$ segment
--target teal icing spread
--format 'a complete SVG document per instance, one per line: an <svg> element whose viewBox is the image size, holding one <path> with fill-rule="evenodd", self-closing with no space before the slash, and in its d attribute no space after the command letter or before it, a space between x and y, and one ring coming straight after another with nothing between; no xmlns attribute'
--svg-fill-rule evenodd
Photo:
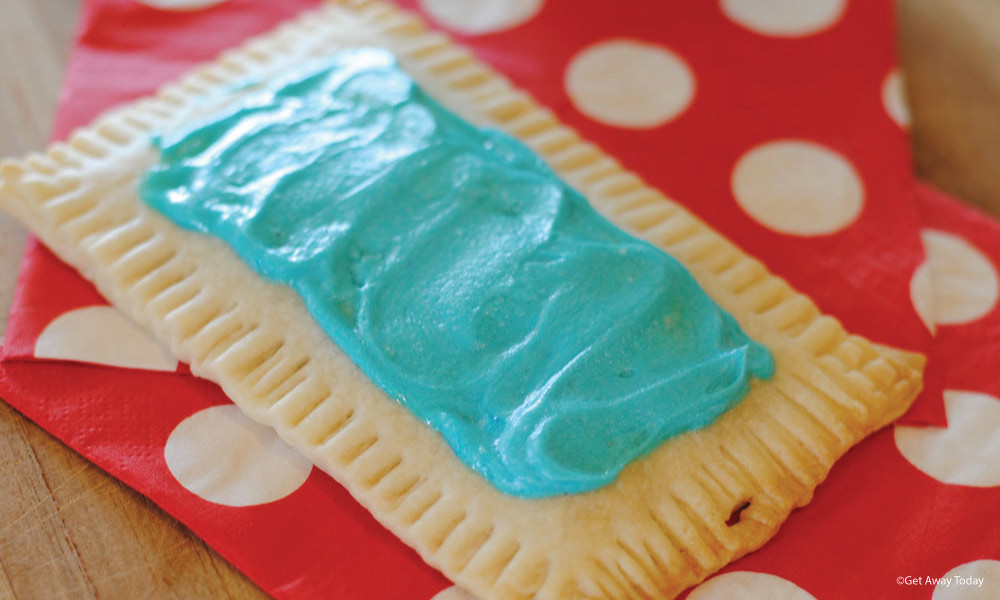
<svg viewBox="0 0 1000 600"><path fill-rule="evenodd" d="M529 497L579 492L610 484L625 466L676 434L708 425L746 395L751 377L769 378L775 369L770 352L747 337L732 317L713 302L675 259L611 225L525 146L503 133L470 125L432 100L380 49L354 49L292 71L275 84L251 93L240 105L184 131L154 140L162 157L141 182L141 198L180 226L220 237L262 276L293 286L323 329L379 387L443 435L460 459L506 493Z"/></svg>

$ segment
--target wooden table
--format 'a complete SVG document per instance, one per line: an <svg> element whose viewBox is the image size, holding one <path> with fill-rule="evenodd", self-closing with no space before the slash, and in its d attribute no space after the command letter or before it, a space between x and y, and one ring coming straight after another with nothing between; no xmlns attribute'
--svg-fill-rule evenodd
<svg viewBox="0 0 1000 600"><path fill-rule="evenodd" d="M257 598L265 595L185 528L145 499L98 469L0 401L0 598ZM1000 4L993 0L898 0L900 48L913 118L912 132L916 168L923 177L971 202L1000 216ZM16 155L42 148L48 135L80 0L0 0L0 143L0 156ZM4 326L25 233L0 214L0 333Z"/></svg>

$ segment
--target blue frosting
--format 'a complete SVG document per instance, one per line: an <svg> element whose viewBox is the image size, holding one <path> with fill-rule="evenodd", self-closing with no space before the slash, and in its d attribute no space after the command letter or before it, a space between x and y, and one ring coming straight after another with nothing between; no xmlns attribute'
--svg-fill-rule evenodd
<svg viewBox="0 0 1000 600"><path fill-rule="evenodd" d="M141 198L179 225L224 239L257 273L295 288L320 326L379 387L444 436L459 458L504 492L529 497L588 491L610 483L624 467L674 435L708 425L746 395L752 377L769 378L775 369L770 352L747 337L732 317L703 292L685 268L664 252L621 231L594 211L585 199L557 177L529 148L499 132L470 125L432 100L381 50L355 48L287 73L278 82L252 92L240 105L185 130L155 140L161 158L140 184Z"/></svg>

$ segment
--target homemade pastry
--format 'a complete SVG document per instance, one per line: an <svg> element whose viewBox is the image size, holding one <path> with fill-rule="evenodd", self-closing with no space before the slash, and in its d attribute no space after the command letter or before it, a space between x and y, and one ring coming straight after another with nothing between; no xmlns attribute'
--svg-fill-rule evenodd
<svg viewBox="0 0 1000 600"><path fill-rule="evenodd" d="M585 141L476 59L408 14L379 2L336 2L226 55L152 97L114 111L44 154L2 164L0 202L122 310L158 335L197 374L219 383L235 403L335 477L384 524L448 577L483 598L669 598L769 539L794 507L804 505L839 455L902 413L919 391L923 357L878 346L854 336L750 257Z"/></svg>

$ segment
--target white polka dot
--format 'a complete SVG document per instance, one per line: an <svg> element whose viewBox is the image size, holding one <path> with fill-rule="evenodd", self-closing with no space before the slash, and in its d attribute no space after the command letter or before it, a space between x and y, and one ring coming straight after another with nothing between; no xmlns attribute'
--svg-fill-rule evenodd
<svg viewBox="0 0 1000 600"><path fill-rule="evenodd" d="M829 27L836 23L842 16L847 0L721 0L721 9L728 18L747 29L763 35L782 37L797 37L811 35Z"/></svg>
<svg viewBox="0 0 1000 600"><path fill-rule="evenodd" d="M852 224L861 212L864 202L864 187L856 170L846 158L833 150L813 142L794 140L779 140L766 143L751 149L738 160L733 170L731 184L735 199L746 213L764 226L781 233L804 236L833 234Z"/></svg>
<svg viewBox="0 0 1000 600"><path fill-rule="evenodd" d="M985 316L994 310L1000 297L1000 277L995 266L985 254L961 236L932 229L923 229L920 234L927 259L914 272L910 285L911 301L925 323L935 323L939 325L954 325L972 322ZM927 298L928 280L932 298Z"/></svg>
<svg viewBox="0 0 1000 600"><path fill-rule="evenodd" d="M222 405L201 410L184 420L171 432L163 452L170 472L185 489L210 502L234 507L264 504L284 498L299 488L307 480L312 468L309 462L281 440L273 429L249 419L234 405Z"/></svg>
<svg viewBox="0 0 1000 600"><path fill-rule="evenodd" d="M589 117L605 124L627 128L652 128L663 124L678 116L690 105L695 93L695 77L683 59L664 47L633 40L613 40L595 44L581 51L570 62L565 73L565 89L576 108Z"/></svg>
<svg viewBox="0 0 1000 600"><path fill-rule="evenodd" d="M545 0L420 0L421 7L435 20L452 30L471 35L490 33L512 28L531 20L541 9Z"/></svg>
<svg viewBox="0 0 1000 600"><path fill-rule="evenodd" d="M915 269L910 281L910 292L911 302L917 314L931 333L936 333L936 324L934 320L934 288L930 264L926 260Z"/></svg>
<svg viewBox="0 0 1000 600"><path fill-rule="evenodd" d="M903 76L898 69L892 69L887 75L883 81L881 94L884 108L892 120L903 129L907 129L910 124L910 114L908 104L906 98Z"/></svg>
<svg viewBox="0 0 1000 600"><path fill-rule="evenodd" d="M922 472L944 483L977 487L989 487L1000 486L1000 400L990 395L973 392L948 390L943 393L948 424L946 428L896 425L893 432L896 446L905 459Z"/></svg>
<svg viewBox="0 0 1000 600"><path fill-rule="evenodd" d="M478 600L472 594L457 586L451 586L435 595L431 600Z"/></svg>
<svg viewBox="0 0 1000 600"><path fill-rule="evenodd" d="M182 11L187 11L198 10L220 4L227 0L136 0L140 3L151 7L165 10Z"/></svg>
<svg viewBox="0 0 1000 600"><path fill-rule="evenodd" d="M62 314L47 325L35 342L34 357L108 365L120 367L164 371L176 371L178 361L167 349L145 331L114 308L107 306L93 306L73 310Z"/></svg>
<svg viewBox="0 0 1000 600"><path fill-rule="evenodd" d="M962 564L948 571L941 579L947 581L947 585L943 581L936 585L931 600L995 600L1000 597L1000 560L982 559Z"/></svg>
<svg viewBox="0 0 1000 600"><path fill-rule="evenodd" d="M816 600L813 596L795 584L783 578L770 574L746 571L735 571L716 576L694 588L687 600Z"/></svg>

